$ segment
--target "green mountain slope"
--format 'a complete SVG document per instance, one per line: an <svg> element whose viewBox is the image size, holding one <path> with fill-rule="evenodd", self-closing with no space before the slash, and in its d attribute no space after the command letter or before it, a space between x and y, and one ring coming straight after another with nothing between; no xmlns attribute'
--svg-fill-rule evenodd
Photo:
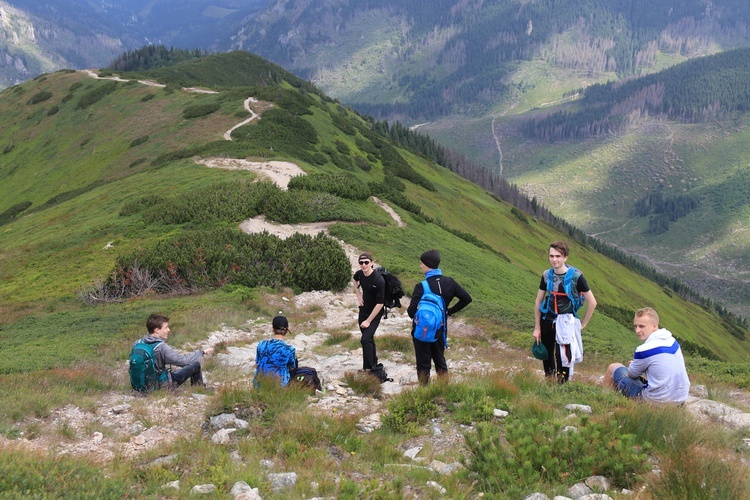
<svg viewBox="0 0 750 500"><path fill-rule="evenodd" d="M209 57L202 61L154 71L148 79L165 78L163 88L134 81L144 75L121 75L127 82L96 80L81 72L60 71L6 90L0 96L0 114L4 131L0 167L0 247L2 336L31 357L38 346L28 322L46 321L55 328L48 341L55 343L87 331L93 344L107 343L108 335L96 321L86 328L86 318L96 312L74 298L81 288L136 255L158 261L159 252L192 239L207 253L217 228L235 233L238 222L259 212L282 222L306 220L347 220L333 226L330 233L359 248L368 249L400 276L409 290L419 279L417 256L427 248L440 248L446 267L476 298L467 315L485 323L502 339L525 346L533 323L532 308L548 242L565 236L521 213L478 187L411 151L394 147L373 132L370 124L279 69L233 70L260 66L257 57L237 52ZM651 304L663 314L663 322L689 347L727 361L747 361L750 347L743 331L588 249L574 244L571 262L584 270L602 307L587 330L588 352L628 357L634 340L627 327L632 309ZM271 189L252 201L254 187L243 187L253 173L210 169L194 161L195 156L289 160L323 180L337 173L383 198L397 210L407 227L397 227L372 200L360 198L350 186L336 195L325 185L282 193ZM263 106L261 119L236 130L228 142L223 133L248 116L242 102L255 96ZM187 91L171 83L188 75L204 75L201 87L213 89L213 93ZM106 316L126 317L136 301L99 309ZM40 368L58 366L61 361L48 360L34 366ZM229 195L236 192L249 193L241 203ZM4 364L0 372L15 371L19 368ZM307 287L298 280L292 287Z"/></svg>

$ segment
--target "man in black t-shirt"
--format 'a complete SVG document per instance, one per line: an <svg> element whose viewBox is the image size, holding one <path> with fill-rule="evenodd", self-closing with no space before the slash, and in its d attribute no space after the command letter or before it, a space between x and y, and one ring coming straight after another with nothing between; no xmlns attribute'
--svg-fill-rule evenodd
<svg viewBox="0 0 750 500"><path fill-rule="evenodd" d="M572 270L571 291L576 299L585 298L586 311L582 320L577 319L577 312L582 300L574 304L565 292L564 281L570 267L566 265L569 252L568 244L559 240L550 244L548 257L552 268L543 272L535 304L535 325L533 336L537 343L543 343L550 357L542 362L546 377L556 376L561 384L569 379L572 366L578 357L582 358L581 330L585 328L592 316L597 304L596 300L584 276L577 270ZM552 293L548 294L550 277L552 281ZM562 336L565 341L560 341Z"/></svg>
<svg viewBox="0 0 750 500"><path fill-rule="evenodd" d="M420 257L420 269L424 275L431 292L442 297L445 308L446 315L450 316L460 311L472 302L472 297L453 278L443 275L440 268L441 256L437 250L430 250L423 253ZM448 368L444 353L447 346L447 331L443 330L435 342L423 342L415 337L415 325L412 323L412 338L415 351L417 375L420 385L428 385L430 377L431 366L434 361L437 377L446 378L448 374ZM418 309L420 300L425 292L422 282L416 284L407 311L410 318L414 319ZM451 302L455 297L459 301L451 306Z"/></svg>
<svg viewBox="0 0 750 500"><path fill-rule="evenodd" d="M363 351L363 370L371 370L378 365L374 336L380 322L383 312L385 292L385 281L381 274L374 272L372 255L368 253L360 253L358 260L360 268L353 276L359 309L358 322L361 333L361 343Z"/></svg>

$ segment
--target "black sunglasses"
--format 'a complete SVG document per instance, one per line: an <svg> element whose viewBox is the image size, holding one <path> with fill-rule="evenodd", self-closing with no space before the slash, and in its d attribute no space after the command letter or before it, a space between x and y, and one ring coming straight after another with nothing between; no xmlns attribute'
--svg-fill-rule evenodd
<svg viewBox="0 0 750 500"><path fill-rule="evenodd" d="M362 261L361 259L359 262L360 265L365 265L370 264L371 261L367 260Z"/></svg>

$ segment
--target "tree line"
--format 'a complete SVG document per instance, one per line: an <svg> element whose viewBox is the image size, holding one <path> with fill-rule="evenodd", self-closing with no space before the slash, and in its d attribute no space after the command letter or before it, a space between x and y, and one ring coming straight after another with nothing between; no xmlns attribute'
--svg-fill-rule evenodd
<svg viewBox="0 0 750 500"><path fill-rule="evenodd" d="M693 123L725 118L728 114L738 112L743 113L750 110L750 48L741 48L714 55L690 60L657 73L636 79L595 85L581 90L584 96L577 111L563 110L529 121L520 128L526 136L545 141L566 140L584 140L592 137L619 133L633 123L647 116L663 116L669 119Z"/></svg>

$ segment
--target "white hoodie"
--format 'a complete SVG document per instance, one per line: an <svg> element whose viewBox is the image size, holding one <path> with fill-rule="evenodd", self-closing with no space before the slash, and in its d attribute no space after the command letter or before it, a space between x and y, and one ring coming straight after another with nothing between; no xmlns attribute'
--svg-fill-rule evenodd
<svg viewBox="0 0 750 500"><path fill-rule="evenodd" d="M648 382L643 391L642 395L644 399L655 402L667 403L672 402L681 403L686 400L689 392L690 384L686 370L683 355L679 344L668 330L661 328L651 334L644 343L637 347L633 359L628 368L628 377L635 378L645 374Z"/></svg>
<svg viewBox="0 0 750 500"><path fill-rule="evenodd" d="M571 377L574 373L574 364L583 361L583 352L581 332L581 323L579 319L572 314L560 314L555 318L556 338L556 343L562 346L560 350L562 366L566 367L570 369L569 374ZM570 346L570 359L567 355L566 350L563 346Z"/></svg>

